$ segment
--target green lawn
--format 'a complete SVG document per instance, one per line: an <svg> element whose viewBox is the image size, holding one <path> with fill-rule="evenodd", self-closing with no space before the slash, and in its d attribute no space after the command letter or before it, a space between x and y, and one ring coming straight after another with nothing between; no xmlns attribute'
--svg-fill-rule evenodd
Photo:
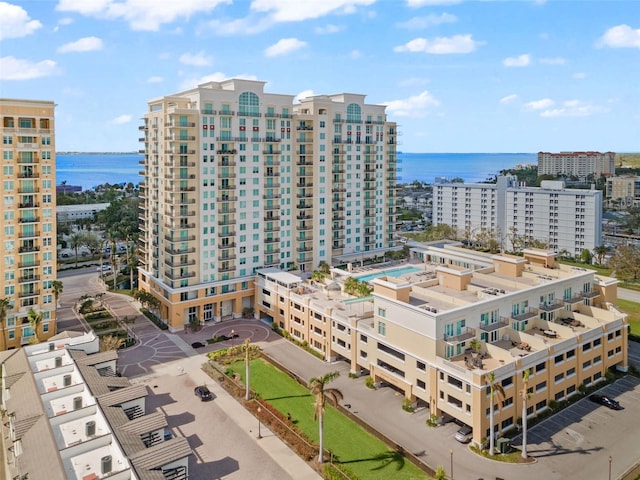
<svg viewBox="0 0 640 480"><path fill-rule="evenodd" d="M325 448L332 451L347 468L363 480L386 480L390 478L397 480L424 479L430 478L409 461L405 461L388 448L385 444L365 431L359 426L329 405L324 418ZM299 429L318 444L318 424L313 420L314 406L314 399L308 390L287 375L260 359L251 361L251 387L262 398L284 414L290 413L293 421ZM244 362L240 361L230 367L241 376L244 383Z"/></svg>
<svg viewBox="0 0 640 480"><path fill-rule="evenodd" d="M636 335L640 335L640 303L624 300L618 298L617 302L619 309L628 315L628 321L630 326L631 332Z"/></svg>

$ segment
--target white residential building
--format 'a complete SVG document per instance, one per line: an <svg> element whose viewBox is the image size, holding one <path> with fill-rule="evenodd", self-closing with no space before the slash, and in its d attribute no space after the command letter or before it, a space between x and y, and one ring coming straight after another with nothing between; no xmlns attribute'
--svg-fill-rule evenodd
<svg viewBox="0 0 640 480"><path fill-rule="evenodd" d="M434 185L434 204L433 225L445 224L456 228L462 236L472 238L482 232L491 233L507 251L513 249L514 235L526 243L531 240L542 242L555 252L566 251L577 257L584 249L591 250L602 243L602 192L597 190L567 189L562 181L543 181L540 187L528 187L520 184L515 176L499 176L496 184L466 184L454 183Z"/></svg>
<svg viewBox="0 0 640 480"><path fill-rule="evenodd" d="M354 94L321 95L303 99L294 105L294 95L264 93L264 82L236 79L208 83L192 89L150 101L144 124L144 182L140 185L142 215L140 288L153 293L160 302L160 314L174 332L193 322L216 321L239 316L254 306L254 278L258 268L273 267L311 272L321 263L342 263L383 254L393 246L396 227L396 124L387 121L384 106L365 103L365 96Z"/></svg>

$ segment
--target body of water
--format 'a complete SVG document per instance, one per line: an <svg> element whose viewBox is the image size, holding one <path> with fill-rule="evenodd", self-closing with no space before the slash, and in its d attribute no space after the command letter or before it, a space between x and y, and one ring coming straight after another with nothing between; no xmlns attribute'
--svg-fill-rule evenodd
<svg viewBox="0 0 640 480"><path fill-rule="evenodd" d="M468 183L482 181L504 169L511 168L520 164L537 164L537 154L531 153L402 153L398 155L400 162L399 183L410 183L414 181L433 183L435 177L462 178ZM138 172L143 169L139 162L144 156L137 154L58 154L56 164L57 185L65 181L69 185L81 185L84 190L91 189L98 185L108 183L112 184L129 183L138 184L142 179Z"/></svg>

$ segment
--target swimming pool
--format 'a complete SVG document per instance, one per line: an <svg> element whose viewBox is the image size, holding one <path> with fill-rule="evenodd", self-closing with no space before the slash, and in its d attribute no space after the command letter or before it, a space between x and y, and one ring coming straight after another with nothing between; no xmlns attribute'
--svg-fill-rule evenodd
<svg viewBox="0 0 640 480"><path fill-rule="evenodd" d="M422 269L417 267L408 266L395 269L381 271L376 273L360 276L355 276L356 279L363 282L369 282L374 279L385 276L398 277L408 274L422 271Z"/></svg>

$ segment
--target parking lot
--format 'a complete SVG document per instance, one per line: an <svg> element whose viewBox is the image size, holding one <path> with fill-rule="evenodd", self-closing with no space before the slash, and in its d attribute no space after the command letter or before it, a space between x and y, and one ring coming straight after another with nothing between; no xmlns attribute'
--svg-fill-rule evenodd
<svg viewBox="0 0 640 480"><path fill-rule="evenodd" d="M619 411L613 410L593 402L587 397L528 430L528 452L541 463L549 466L554 471L564 473L564 478L608 478L609 456L612 457L612 478L618 478L629 467L638 460L638 446L637 442L640 437L640 423L637 419L640 415L640 379L627 376L614 383L606 386L598 392L619 401L624 409ZM518 437L512 443L520 448L522 438Z"/></svg>

